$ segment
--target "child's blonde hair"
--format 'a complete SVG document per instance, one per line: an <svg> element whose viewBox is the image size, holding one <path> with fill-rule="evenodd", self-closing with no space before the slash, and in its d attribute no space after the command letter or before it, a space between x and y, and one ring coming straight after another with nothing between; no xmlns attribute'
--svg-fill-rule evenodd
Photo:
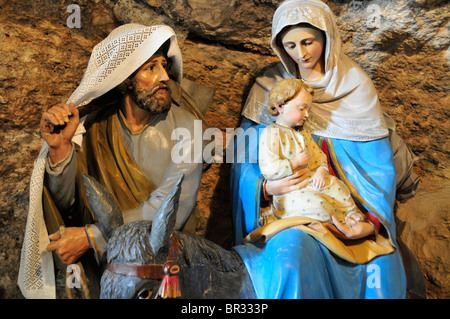
<svg viewBox="0 0 450 319"><path fill-rule="evenodd" d="M268 106L268 110L271 115L275 116L279 115L279 113L275 106L280 105L278 106L284 105L294 98L304 89L313 96L315 91L300 79L285 79L280 81L274 85L269 94L269 99L270 105Z"/></svg>

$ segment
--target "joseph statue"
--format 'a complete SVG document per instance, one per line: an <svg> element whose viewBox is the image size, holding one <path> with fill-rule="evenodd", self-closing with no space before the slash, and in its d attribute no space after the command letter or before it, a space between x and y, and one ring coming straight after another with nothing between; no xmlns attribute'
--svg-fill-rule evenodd
<svg viewBox="0 0 450 319"><path fill-rule="evenodd" d="M182 139L176 134L176 128L188 129L193 135L195 122L205 123L199 107L182 88L182 57L174 31L168 26L158 25L149 27L136 24L127 24L117 28L105 39L95 46L80 84L65 104L54 105L41 116L41 134L45 142L35 163L30 185L30 204L21 258L18 283L25 298L47 298L66 297L72 293L68 288L67 265L77 265L78 276L83 280L85 297L98 297L102 262L107 244L101 229L97 225L89 206L81 177L83 173L94 177L108 189L121 209L124 223L143 219L152 220L157 209L180 175L184 174L175 229L182 229L195 206L202 170L202 159L194 157L194 139L182 140L185 160L174 162L171 157L172 147ZM79 107L93 104L96 110L80 118Z"/></svg>

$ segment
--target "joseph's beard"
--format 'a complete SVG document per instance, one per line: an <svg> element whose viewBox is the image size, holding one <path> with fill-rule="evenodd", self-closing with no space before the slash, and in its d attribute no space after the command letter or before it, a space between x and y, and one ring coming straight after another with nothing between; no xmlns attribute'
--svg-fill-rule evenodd
<svg viewBox="0 0 450 319"><path fill-rule="evenodd" d="M140 108L145 110L149 112L154 115L162 113L170 109L172 100L170 96L170 91L166 84L162 83L155 84L155 85L149 88L143 88L141 84L140 84L133 80L133 88L131 92L131 96L133 100ZM161 89L165 89L165 92L159 91Z"/></svg>

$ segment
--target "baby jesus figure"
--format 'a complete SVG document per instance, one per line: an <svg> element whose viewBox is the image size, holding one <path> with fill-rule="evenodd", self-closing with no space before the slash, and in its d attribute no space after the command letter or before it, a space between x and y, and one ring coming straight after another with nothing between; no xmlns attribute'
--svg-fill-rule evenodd
<svg viewBox="0 0 450 319"><path fill-rule="evenodd" d="M336 177L328 173L327 157L313 140L309 132L301 129L307 119L314 91L302 81L298 79L287 79L279 82L273 87L269 95L270 101L269 111L272 115L277 116L277 120L266 127L261 134L259 149L259 164L262 173L267 180L277 180L292 174L297 170L307 167L308 171L301 183L306 184L304 188L282 195L273 195L272 212L277 219L299 216L311 218L322 222L333 223L333 217L343 224L348 216L358 221L364 219L364 215L359 211L347 187Z"/></svg>

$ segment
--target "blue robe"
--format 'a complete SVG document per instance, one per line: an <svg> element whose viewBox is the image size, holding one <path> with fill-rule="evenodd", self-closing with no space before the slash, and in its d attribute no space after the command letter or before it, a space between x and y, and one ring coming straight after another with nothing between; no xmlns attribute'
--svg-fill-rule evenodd
<svg viewBox="0 0 450 319"><path fill-rule="evenodd" d="M388 255L379 256L365 264L357 264L346 261L332 253L316 239L299 229L294 228L281 231L264 244L248 243L233 247L244 262L254 286L257 297L265 299L324 298L406 298L406 278L399 249ZM367 142L357 142L333 139L320 139L315 137L316 142L327 143L334 163L342 180L346 183L356 198L381 222L383 229L387 231L392 245L396 247L393 207L395 199L395 173L392 153L388 138ZM263 180L257 160L258 154L259 137L264 126L244 118L235 145L235 151L231 174L231 190L233 206L233 218L236 245L241 243L244 237L259 226L258 218L260 206L260 188Z"/></svg>

